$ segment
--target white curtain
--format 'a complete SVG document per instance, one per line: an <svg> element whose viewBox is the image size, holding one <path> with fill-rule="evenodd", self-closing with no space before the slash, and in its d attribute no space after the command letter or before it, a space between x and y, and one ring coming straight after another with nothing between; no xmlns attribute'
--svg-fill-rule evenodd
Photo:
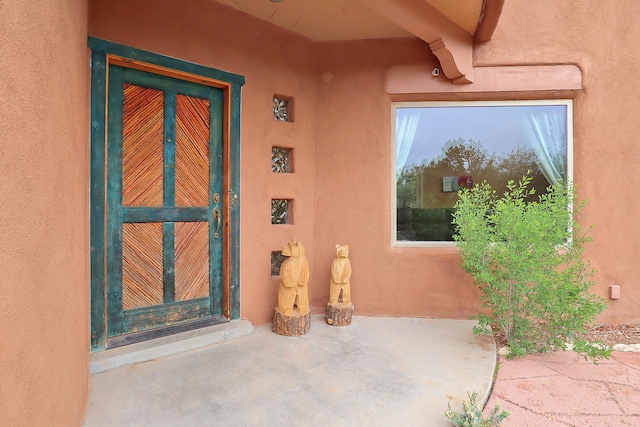
<svg viewBox="0 0 640 427"><path fill-rule="evenodd" d="M402 171L406 164L407 159L413 143L417 129L419 120L419 115L416 113L401 112L401 110L397 110L396 123L396 162L397 180L400 176Z"/></svg>
<svg viewBox="0 0 640 427"><path fill-rule="evenodd" d="M523 108L523 112L520 118L520 126L526 136L528 144L532 147L536 154L538 164L546 179L552 184L556 184L560 181L566 181L566 161L567 135L566 110L558 106L537 107Z"/></svg>

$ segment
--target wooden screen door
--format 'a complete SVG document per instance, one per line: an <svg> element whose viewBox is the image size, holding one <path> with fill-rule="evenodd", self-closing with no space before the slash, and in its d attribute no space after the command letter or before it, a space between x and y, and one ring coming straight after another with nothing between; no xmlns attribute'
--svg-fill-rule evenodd
<svg viewBox="0 0 640 427"><path fill-rule="evenodd" d="M112 347L159 335L178 326L184 329L227 320L223 317L223 196L223 89L111 64L108 71L106 190L106 290L107 346Z"/></svg>

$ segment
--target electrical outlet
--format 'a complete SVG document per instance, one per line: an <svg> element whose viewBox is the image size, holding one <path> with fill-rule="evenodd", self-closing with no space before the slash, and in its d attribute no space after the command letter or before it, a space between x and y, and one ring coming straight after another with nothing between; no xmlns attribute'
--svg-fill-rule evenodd
<svg viewBox="0 0 640 427"><path fill-rule="evenodd" d="M616 299L620 299L621 292L620 291L620 286L618 285L611 285L610 287L609 285L610 293L610 299L614 300Z"/></svg>

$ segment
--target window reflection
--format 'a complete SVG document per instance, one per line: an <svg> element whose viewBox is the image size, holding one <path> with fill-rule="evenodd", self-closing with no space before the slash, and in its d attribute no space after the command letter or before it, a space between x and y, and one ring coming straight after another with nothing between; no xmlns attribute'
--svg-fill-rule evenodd
<svg viewBox="0 0 640 427"><path fill-rule="evenodd" d="M424 241L453 241L452 209L457 200L457 188L487 181L498 193L505 192L508 180L518 180L529 172L533 179L531 185L536 191L535 200L551 184L568 178L569 117L570 101L467 103L416 103L396 105L396 214L397 240Z"/></svg>

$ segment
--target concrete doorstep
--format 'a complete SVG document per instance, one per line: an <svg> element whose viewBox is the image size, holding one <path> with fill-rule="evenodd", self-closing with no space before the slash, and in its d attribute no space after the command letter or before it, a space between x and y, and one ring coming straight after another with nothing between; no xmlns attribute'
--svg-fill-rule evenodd
<svg viewBox="0 0 640 427"><path fill-rule="evenodd" d="M95 374L121 367L149 361L164 357L181 353L249 335L254 332L253 324L246 320L238 320L194 330L160 338L94 353L91 355L90 366L90 374Z"/></svg>

